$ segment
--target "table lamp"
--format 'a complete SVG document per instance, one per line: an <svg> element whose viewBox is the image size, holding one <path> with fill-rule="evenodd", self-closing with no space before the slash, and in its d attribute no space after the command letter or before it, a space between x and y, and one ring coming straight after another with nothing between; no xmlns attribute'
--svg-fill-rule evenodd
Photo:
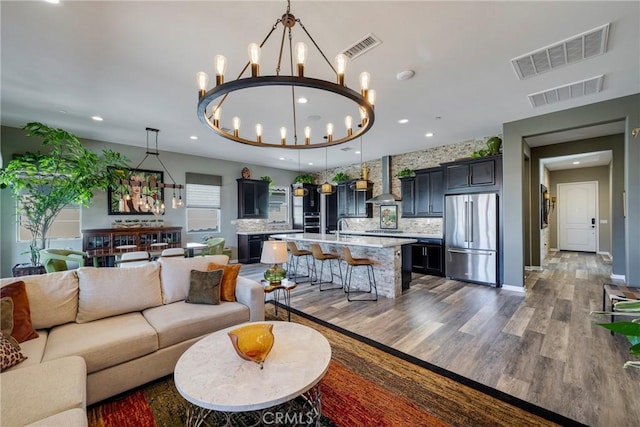
<svg viewBox="0 0 640 427"><path fill-rule="evenodd" d="M286 263L288 257L286 245L285 241L268 240L263 243L261 258L261 263L272 265L265 271L264 276L265 280L269 282L272 285L279 285L286 276L287 271L278 264Z"/></svg>

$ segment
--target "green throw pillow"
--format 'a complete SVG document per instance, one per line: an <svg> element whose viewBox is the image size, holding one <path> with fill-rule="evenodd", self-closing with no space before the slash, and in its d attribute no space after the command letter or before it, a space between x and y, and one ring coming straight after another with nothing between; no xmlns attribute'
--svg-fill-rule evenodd
<svg viewBox="0 0 640 427"><path fill-rule="evenodd" d="M220 286L222 282L223 270L206 271L191 270L189 292L186 301L187 303L216 305L220 304Z"/></svg>

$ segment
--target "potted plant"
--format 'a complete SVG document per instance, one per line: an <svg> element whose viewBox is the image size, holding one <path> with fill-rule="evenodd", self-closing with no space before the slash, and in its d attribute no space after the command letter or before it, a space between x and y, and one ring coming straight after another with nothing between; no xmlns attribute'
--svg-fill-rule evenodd
<svg viewBox="0 0 640 427"><path fill-rule="evenodd" d="M295 184L312 184L313 182L313 176L309 174L303 174L296 176L296 177L294 181Z"/></svg>
<svg viewBox="0 0 640 427"><path fill-rule="evenodd" d="M401 169L396 175L397 178L402 178L413 177L414 175L414 173L412 169L408 168Z"/></svg>
<svg viewBox="0 0 640 427"><path fill-rule="evenodd" d="M263 181L269 182L268 183L269 191L270 193L273 189L274 185L272 178L269 176L262 176L259 178Z"/></svg>
<svg viewBox="0 0 640 427"><path fill-rule="evenodd" d="M348 181L350 178L346 173L342 172L338 172L333 178L333 182L337 182Z"/></svg>
<svg viewBox="0 0 640 427"><path fill-rule="evenodd" d="M590 314L603 314L611 316L634 317L629 321L619 321L608 323L595 323L613 332L622 334L626 336L631 345L630 350L630 354L634 356L640 356L640 317L640 301L634 300L629 301L621 301L614 304L614 311L609 312L605 311L594 311ZM640 361L628 361L624 364L624 368L631 367L640 369Z"/></svg>
<svg viewBox="0 0 640 427"><path fill-rule="evenodd" d="M20 214L25 218L21 225L31 232L30 253L31 268L40 266L40 250L47 247L47 234L53 222L62 209L73 202L87 206L93 197L93 192L98 189L106 191L109 187L117 185L118 180L125 178L123 169L129 161L119 153L105 148L100 155L85 149L76 136L64 130L36 122L31 122L24 126L28 136L42 137L42 145L48 148L48 153L30 152L15 156L0 172L0 188L9 188L18 203Z"/></svg>

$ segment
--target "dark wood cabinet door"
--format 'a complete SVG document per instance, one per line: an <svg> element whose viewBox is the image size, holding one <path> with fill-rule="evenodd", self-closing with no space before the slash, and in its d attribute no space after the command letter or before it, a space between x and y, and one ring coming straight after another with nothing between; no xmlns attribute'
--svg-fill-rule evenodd
<svg viewBox="0 0 640 427"><path fill-rule="evenodd" d="M443 249L442 245L436 245L428 244L424 246L424 250L426 255L425 260L425 264L424 266L427 274L437 275L444 276L443 265Z"/></svg>
<svg viewBox="0 0 640 427"><path fill-rule="evenodd" d="M430 215L430 187L429 183L430 179L430 173L422 173L415 176L415 215L421 217Z"/></svg>
<svg viewBox="0 0 640 427"><path fill-rule="evenodd" d="M459 188L468 187L469 183L468 177L469 177L469 164L460 164L458 165L453 165L447 166L446 171L446 175L447 189L452 189Z"/></svg>
<svg viewBox="0 0 640 427"><path fill-rule="evenodd" d="M415 207L414 178L401 178L401 194L402 200L401 204L402 210L402 217L415 217Z"/></svg>
<svg viewBox="0 0 640 427"><path fill-rule="evenodd" d="M268 181L244 179L238 179L238 219L255 218L268 218L269 186Z"/></svg>
<svg viewBox="0 0 640 427"><path fill-rule="evenodd" d="M494 172L495 168L495 164L494 160L488 160L486 161L480 161L470 164L470 175L469 182L471 186L482 185L495 185L495 176Z"/></svg>
<svg viewBox="0 0 640 427"><path fill-rule="evenodd" d="M348 217L348 201L347 199L349 190L348 186L340 183L337 187L337 206L338 218Z"/></svg>
<svg viewBox="0 0 640 427"><path fill-rule="evenodd" d="M429 216L442 216L444 212L444 174L442 170L438 171L430 172L429 185L429 192L430 198L429 205L430 203L429 212Z"/></svg>

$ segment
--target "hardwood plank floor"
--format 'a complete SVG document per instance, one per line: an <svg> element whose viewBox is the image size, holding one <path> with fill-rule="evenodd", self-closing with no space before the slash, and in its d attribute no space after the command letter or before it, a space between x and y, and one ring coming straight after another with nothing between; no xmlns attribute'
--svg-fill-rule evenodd
<svg viewBox="0 0 640 427"><path fill-rule="evenodd" d="M527 289L525 294L431 276L414 275L411 287L395 300L381 298L376 302L347 302L345 294L340 290L322 292L308 283L302 283L291 294L291 305L296 309L498 390L591 426L640 426L640 371L622 368L624 361L630 359L628 341L621 335L612 336L593 322L609 320L603 316L590 316L590 311L602 309L602 283L610 281L610 261L600 255L569 252L553 252L546 258L542 271L527 271L525 279ZM259 264L243 265L241 274L259 281L266 267Z"/></svg>

